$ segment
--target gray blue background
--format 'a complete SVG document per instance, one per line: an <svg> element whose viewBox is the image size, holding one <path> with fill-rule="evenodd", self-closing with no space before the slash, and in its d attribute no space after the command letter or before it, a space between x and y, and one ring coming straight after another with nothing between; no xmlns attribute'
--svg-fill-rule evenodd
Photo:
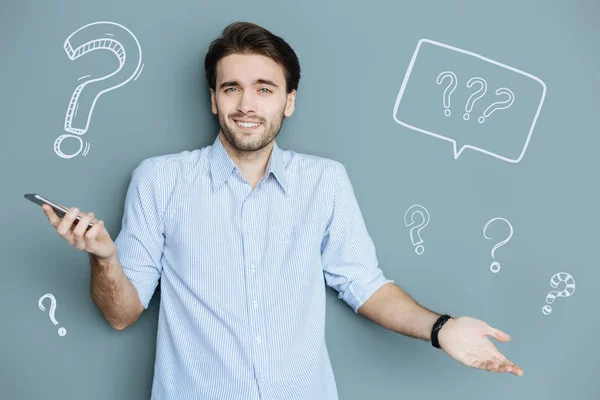
<svg viewBox="0 0 600 400"><path fill-rule="evenodd" d="M203 147L212 142L218 130L204 76L203 61L208 45L228 23L238 20L254 21L286 39L299 55L303 72L294 115L286 120L277 142L280 147L340 160L347 168L384 273L423 305L438 312L477 317L513 336L509 343L494 342L506 356L523 367L526 375L494 374L465 367L428 343L393 333L352 312L328 287L326 337L341 399L569 399L588 400L600 398L597 356L600 352L598 306L598 172L599 38L600 5L593 1L430 1L408 2L372 1L224 1L23 1L3 2L0 18L0 117L2 141L0 148L1 191L0 290L0 399L41 399L149 399L152 380L159 291L139 320L125 331L112 330L89 297L90 271L87 255L61 240L40 208L22 197L33 192L65 205L96 212L114 239L120 230L124 198L132 170L146 157ZM544 102L525 155L519 163L511 163L468 149L454 160L451 143L405 128L393 120L393 107L418 40L426 38L467 50L537 76L548 86ZM80 137L91 145L88 155L66 159L56 156L52 144L62 133L69 99L81 76L107 74L118 66L111 52L97 51L71 62L63 49L64 40L75 30L94 21L115 21L132 30L142 45L144 68L139 78L98 98L88 132ZM479 131L463 129L433 114L442 112L442 86L433 85L430 75L417 75L404 101L408 117L457 132L468 142ZM514 131L536 103L530 100L491 116L485 132L491 139L476 143L511 153L521 140ZM533 84L522 78L430 51L420 72L439 72L448 61L466 71L489 75L491 95L496 81L509 83L531 99L540 94ZM419 203L430 212L430 222L421 232L426 252L417 256L403 220L406 209ZM555 299L550 316L541 312L551 288L550 278L559 271L571 274L577 283L574 296ZM48 292L57 297L56 327L38 305L38 299ZM511 240L491 254L493 246L508 236L507 224L493 223L483 237L483 226L494 217L507 218L515 229ZM468 95L463 90L455 99L459 111ZM499 274L489 272L492 260L503 265ZM65 337L57 335L59 326L68 329Z"/></svg>

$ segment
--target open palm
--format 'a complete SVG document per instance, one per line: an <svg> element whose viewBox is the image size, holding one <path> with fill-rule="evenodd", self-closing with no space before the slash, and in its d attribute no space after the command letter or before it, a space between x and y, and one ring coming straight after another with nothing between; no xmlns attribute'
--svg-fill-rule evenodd
<svg viewBox="0 0 600 400"><path fill-rule="evenodd" d="M438 334L438 340L441 348L450 356L467 366L489 371L492 372L509 372L519 376L523 376L523 370L500 353L488 337L488 335L501 342L509 342L510 336L506 333L490 326L483 321L470 317L463 316L447 321Z"/></svg>

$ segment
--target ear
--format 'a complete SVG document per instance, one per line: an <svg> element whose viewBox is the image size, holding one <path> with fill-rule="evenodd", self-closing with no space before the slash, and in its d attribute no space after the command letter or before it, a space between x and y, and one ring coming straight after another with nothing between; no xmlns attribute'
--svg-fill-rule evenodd
<svg viewBox="0 0 600 400"><path fill-rule="evenodd" d="M295 104L296 90L293 90L285 96L287 96L286 108L285 106L284 115L287 117L291 116L295 108Z"/></svg>
<svg viewBox="0 0 600 400"><path fill-rule="evenodd" d="M210 87L211 99L211 107L213 114L217 115L218 113L216 99L215 91L211 88Z"/></svg>

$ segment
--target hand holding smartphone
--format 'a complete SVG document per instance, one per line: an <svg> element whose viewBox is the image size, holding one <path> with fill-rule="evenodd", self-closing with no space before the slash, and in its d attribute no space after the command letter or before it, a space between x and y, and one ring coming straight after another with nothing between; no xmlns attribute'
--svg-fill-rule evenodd
<svg viewBox="0 0 600 400"><path fill-rule="evenodd" d="M99 259L111 259L117 255L116 247L104 225L104 221L100 219L96 219L93 212L79 214L76 216L68 215L69 209L61 205L55 203L37 194L25 194L25 198L41 206L51 207L53 212L42 207L48 218L59 234L68 243L76 247L80 250L93 254ZM84 232L79 226L81 221L87 225ZM65 230L66 226L71 221L71 228Z"/></svg>
<svg viewBox="0 0 600 400"><path fill-rule="evenodd" d="M25 194L24 197L32 202L41 206L44 204L46 204L53 208L54 212L62 219L68 211L68 209L49 200L37 194L31 193L33 194ZM87 227L86 231L93 227L93 223L91 221ZM77 222L81 221L81 216L76 216ZM73 224L76 225L76 223Z"/></svg>

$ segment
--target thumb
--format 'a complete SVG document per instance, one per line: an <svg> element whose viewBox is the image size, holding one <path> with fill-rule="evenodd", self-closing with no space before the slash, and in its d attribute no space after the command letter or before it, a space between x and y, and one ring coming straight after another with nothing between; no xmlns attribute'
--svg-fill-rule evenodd
<svg viewBox="0 0 600 400"><path fill-rule="evenodd" d="M491 336L495 339L502 342L507 342L512 338L508 334L498 329L490 327L490 336Z"/></svg>

